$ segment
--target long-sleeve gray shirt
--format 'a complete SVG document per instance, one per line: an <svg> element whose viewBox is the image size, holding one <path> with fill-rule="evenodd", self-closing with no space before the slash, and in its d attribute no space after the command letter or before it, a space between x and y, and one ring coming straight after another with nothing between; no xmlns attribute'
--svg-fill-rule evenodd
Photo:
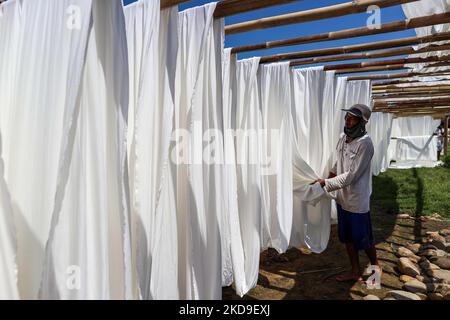
<svg viewBox="0 0 450 320"><path fill-rule="evenodd" d="M346 136L344 133L339 140L337 146L337 160L331 171L336 177L325 180L325 185L324 189L328 192L337 191L337 202L341 205L344 210L356 213L367 213L370 209L370 199L372 188L371 162L374 152L373 144L371 139L367 134L362 137L354 139L349 143L346 142Z"/></svg>

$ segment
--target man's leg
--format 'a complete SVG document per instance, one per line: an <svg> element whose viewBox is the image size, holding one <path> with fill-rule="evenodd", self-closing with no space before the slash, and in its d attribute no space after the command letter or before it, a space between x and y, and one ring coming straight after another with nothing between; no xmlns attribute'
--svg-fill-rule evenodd
<svg viewBox="0 0 450 320"><path fill-rule="evenodd" d="M360 268L358 251L353 243L345 243L346 248L347 252L351 265L351 272L340 275L335 279L338 281L348 281L352 280L356 281L360 279L361 275Z"/></svg>
<svg viewBox="0 0 450 320"><path fill-rule="evenodd" d="M365 250L365 254L366 253L370 261L371 265L375 265L379 266L379 262L378 262L376 250L375 246L373 246Z"/></svg>

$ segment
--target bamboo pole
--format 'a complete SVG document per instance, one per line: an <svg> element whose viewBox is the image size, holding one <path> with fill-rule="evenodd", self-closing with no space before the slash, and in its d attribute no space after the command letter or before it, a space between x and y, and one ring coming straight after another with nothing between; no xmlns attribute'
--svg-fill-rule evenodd
<svg viewBox="0 0 450 320"><path fill-rule="evenodd" d="M421 81L417 80L388 80L390 81L385 81L373 82L372 84L372 88L376 88L380 86L389 85L402 84L413 83L417 83Z"/></svg>
<svg viewBox="0 0 450 320"><path fill-rule="evenodd" d="M402 64L423 63L441 61L450 61L450 55L446 55L444 56L434 56L423 58L419 57L417 58L404 58L385 60L379 60L366 62L354 63L343 64L331 65L324 66L324 70L329 71L329 70L352 69L369 67L378 66L395 65Z"/></svg>
<svg viewBox="0 0 450 320"><path fill-rule="evenodd" d="M422 81L417 79L409 80L395 80L383 81L373 82L372 84L372 88L376 88L388 85L407 84L411 84L415 85L419 83L423 83L422 84L430 82L437 82L450 81L450 78L443 78L445 79L435 80L424 80Z"/></svg>
<svg viewBox="0 0 450 320"><path fill-rule="evenodd" d="M445 32L419 37L411 37L370 43L353 45L331 48L320 49L289 53L285 53L262 57L261 59L261 63L277 62L280 61L296 59L309 58L321 56L325 56L342 54L360 52L397 47L427 43L445 40L450 40L450 32Z"/></svg>
<svg viewBox="0 0 450 320"><path fill-rule="evenodd" d="M401 101L392 101L374 100L374 107L381 107L404 106L412 106L416 105L425 106L441 106L450 104L450 97L446 97L442 98L438 98L416 99L412 99Z"/></svg>
<svg viewBox="0 0 450 320"><path fill-rule="evenodd" d="M217 4L214 14L214 18L222 18L238 14L272 6L280 5L295 2L302 1L300 0L239 0L223 0Z"/></svg>
<svg viewBox="0 0 450 320"><path fill-rule="evenodd" d="M399 64L397 65L377 66L366 67L360 68L354 68L338 70L334 73L337 75L347 74L354 73L361 73L379 71L403 70L408 69L412 69L412 67L409 67L403 64Z"/></svg>
<svg viewBox="0 0 450 320"><path fill-rule="evenodd" d="M367 75L357 76L352 76L347 78L348 81L363 80L375 80L392 79L407 78L415 76L420 77L426 77L440 75L450 75L449 71L445 70L442 71L430 72L429 73L425 72L408 72L404 73L382 74Z"/></svg>
<svg viewBox="0 0 450 320"><path fill-rule="evenodd" d="M428 91L437 91L450 90L450 85L433 85L429 86L411 86L405 87L387 86L379 88L375 88L371 91L374 93L390 93L407 92Z"/></svg>
<svg viewBox="0 0 450 320"><path fill-rule="evenodd" d="M381 8L389 7L406 3L416 2L418 0L355 0L350 2L324 7L298 12L271 17L230 25L225 28L225 32L227 35L281 26L320 20L337 17L358 13L365 12L370 5L375 5Z"/></svg>
<svg viewBox="0 0 450 320"><path fill-rule="evenodd" d="M253 51L279 47L305 44L351 38L386 33L399 31L416 28L429 26L446 23L450 23L450 12L444 12L446 13L436 14L409 19L391 22L382 25L378 28L363 27L318 34L304 36L281 40L271 41L256 44L237 47L233 48L231 52L236 53Z"/></svg>
<svg viewBox="0 0 450 320"><path fill-rule="evenodd" d="M290 66L299 66L329 62L343 61L348 60L360 60L380 58L396 56L420 53L433 52L437 51L450 50L450 44L443 45L429 45L420 49L416 50L412 47L403 48L377 51L357 54L346 54L324 57L316 57L308 59L291 61Z"/></svg>
<svg viewBox="0 0 450 320"><path fill-rule="evenodd" d="M183 3L190 1L191 0L161 0L161 4L160 5L161 9L169 8L170 7Z"/></svg>
<svg viewBox="0 0 450 320"><path fill-rule="evenodd" d="M432 91L410 92L391 93L379 94L375 94L371 97L374 99L389 99L410 98L429 97L446 96L450 96L450 90L436 92Z"/></svg>

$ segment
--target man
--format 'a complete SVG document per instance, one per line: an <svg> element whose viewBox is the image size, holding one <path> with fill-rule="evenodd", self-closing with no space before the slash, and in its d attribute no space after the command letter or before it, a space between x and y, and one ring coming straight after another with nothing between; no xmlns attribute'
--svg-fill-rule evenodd
<svg viewBox="0 0 450 320"><path fill-rule="evenodd" d="M370 211L370 197L372 188L371 181L371 162L374 152L373 142L366 132L366 125L372 113L369 107L358 103L349 109L342 109L346 112L344 133L339 140L337 146L337 160L330 173L328 179L317 180L327 192L337 191L338 231L340 241L344 243L351 263L351 271L336 277L337 281L356 281L361 279L358 250L365 250L371 264L379 267L373 238Z"/></svg>
<svg viewBox="0 0 450 320"><path fill-rule="evenodd" d="M444 121L441 121L441 122L437 129L435 130L434 135L438 136L437 137L437 160L439 161L443 149L444 141Z"/></svg>

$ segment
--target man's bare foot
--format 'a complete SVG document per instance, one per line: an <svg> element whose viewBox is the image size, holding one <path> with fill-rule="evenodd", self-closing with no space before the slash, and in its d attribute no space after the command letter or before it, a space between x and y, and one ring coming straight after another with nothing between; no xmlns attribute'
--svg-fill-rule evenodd
<svg viewBox="0 0 450 320"><path fill-rule="evenodd" d="M340 282L353 281L358 281L362 280L361 276L359 273L355 273L349 272L347 273L345 273L336 277L336 280Z"/></svg>

